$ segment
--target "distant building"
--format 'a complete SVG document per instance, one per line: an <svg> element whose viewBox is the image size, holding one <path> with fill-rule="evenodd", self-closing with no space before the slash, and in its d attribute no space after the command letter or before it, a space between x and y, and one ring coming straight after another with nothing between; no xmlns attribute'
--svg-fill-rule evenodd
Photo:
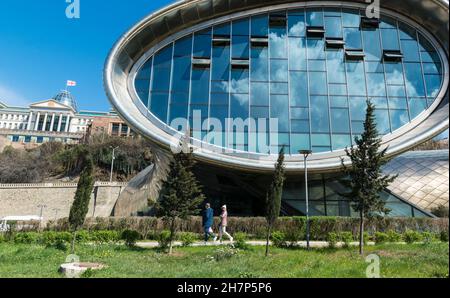
<svg viewBox="0 0 450 298"><path fill-rule="evenodd" d="M132 136L133 134L129 127L113 111L107 112L78 111L76 100L70 92L63 90L50 99L33 103L28 107L22 107L8 106L0 101L0 137L3 137L3 143L8 143L16 147L24 146L27 147L33 147L49 141L57 141L65 143L78 143L86 137L93 134L104 133L108 135L123 136Z"/></svg>

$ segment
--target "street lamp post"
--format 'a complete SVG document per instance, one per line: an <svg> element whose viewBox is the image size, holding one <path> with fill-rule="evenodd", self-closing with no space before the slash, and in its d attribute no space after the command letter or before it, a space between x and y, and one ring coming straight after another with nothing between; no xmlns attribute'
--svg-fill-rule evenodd
<svg viewBox="0 0 450 298"><path fill-rule="evenodd" d="M112 159L111 166L110 179L110 183L112 183L113 177L113 172L115 157L115 150L119 148L119 146L115 147L109 147L112 148Z"/></svg>
<svg viewBox="0 0 450 298"><path fill-rule="evenodd" d="M300 150L299 153L304 156L304 161L305 181L305 191L306 211L306 232L307 250L311 249L310 248L310 232L309 211L309 202L308 183L307 160L308 156L312 154L312 150Z"/></svg>

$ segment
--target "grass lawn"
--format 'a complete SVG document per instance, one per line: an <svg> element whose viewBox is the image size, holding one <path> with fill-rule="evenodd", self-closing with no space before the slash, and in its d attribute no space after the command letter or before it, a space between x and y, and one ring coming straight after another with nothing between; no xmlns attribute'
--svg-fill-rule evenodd
<svg viewBox="0 0 450 298"><path fill-rule="evenodd" d="M217 261L208 257L214 256L218 248L212 247L198 247L176 248L173 256L169 256L160 252L156 249L129 249L124 246L116 245L77 245L77 252L82 262L101 262L109 267L92 273L92 277L199 277L360 277L364 277L367 265L364 259L358 255L356 247L348 249L319 249L308 252L302 249L284 249L272 248L269 258L264 258L264 247L254 247L246 251L241 251L231 257ZM434 243L432 244L415 244L411 245L389 244L366 247L366 254L377 254L380 258L381 277L443 277L448 276L449 264L449 243ZM63 277L57 271L60 264L64 262L68 252L36 245L0 243L0 277Z"/></svg>

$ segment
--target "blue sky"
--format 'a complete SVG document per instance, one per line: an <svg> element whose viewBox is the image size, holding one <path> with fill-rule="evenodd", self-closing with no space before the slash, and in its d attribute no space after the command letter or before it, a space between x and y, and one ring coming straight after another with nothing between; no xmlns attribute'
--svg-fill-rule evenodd
<svg viewBox="0 0 450 298"><path fill-rule="evenodd" d="M67 5L66 0L0 0L0 100L11 105L25 106L30 103L51 98L61 89L65 88L66 80L77 80L78 86L70 89L76 98L80 109L106 111L111 108L103 89L102 80L103 65L111 47L121 35L137 22L154 11L175 1L173 0L80 0L80 19L68 19L65 12Z"/></svg>

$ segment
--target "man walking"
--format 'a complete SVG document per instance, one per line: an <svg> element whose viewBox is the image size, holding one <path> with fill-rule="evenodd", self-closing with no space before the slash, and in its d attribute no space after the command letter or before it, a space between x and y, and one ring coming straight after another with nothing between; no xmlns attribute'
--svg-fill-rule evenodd
<svg viewBox="0 0 450 298"><path fill-rule="evenodd" d="M214 212L209 203L206 203L205 208L203 212L202 219L202 223L204 230L205 236L204 240L206 245L210 235L214 236L214 241L216 241L217 237L213 232L212 228L214 220Z"/></svg>

